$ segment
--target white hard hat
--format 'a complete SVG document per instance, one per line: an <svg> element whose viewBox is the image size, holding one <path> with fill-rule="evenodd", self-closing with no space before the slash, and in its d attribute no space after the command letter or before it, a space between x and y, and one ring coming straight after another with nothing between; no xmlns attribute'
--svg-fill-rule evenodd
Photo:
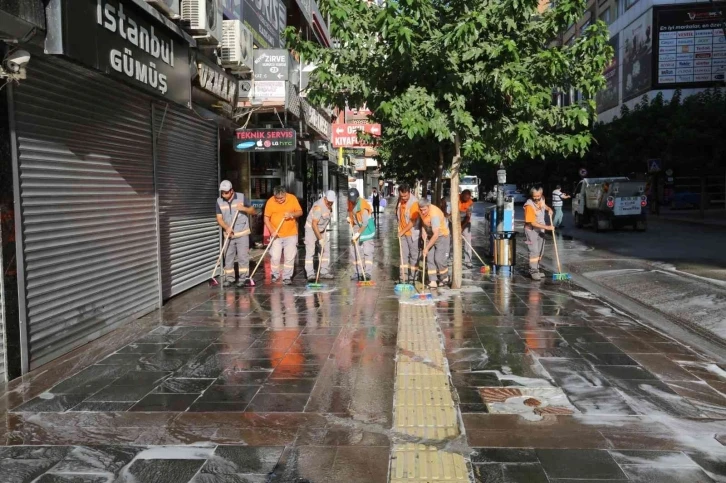
<svg viewBox="0 0 726 483"><path fill-rule="evenodd" d="M335 192L336 191L330 190L326 192L326 198L329 202L333 203L336 201L337 197L337 196Z"/></svg>
<svg viewBox="0 0 726 483"><path fill-rule="evenodd" d="M230 191L232 188L232 184L231 182L227 180L223 180L220 184L219 189L221 191Z"/></svg>

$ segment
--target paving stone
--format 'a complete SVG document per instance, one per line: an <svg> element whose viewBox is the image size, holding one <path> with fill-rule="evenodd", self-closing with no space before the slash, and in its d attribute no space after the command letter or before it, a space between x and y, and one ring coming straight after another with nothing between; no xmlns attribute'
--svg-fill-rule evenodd
<svg viewBox="0 0 726 483"><path fill-rule="evenodd" d="M216 449L212 458L209 459L201 471L204 473L227 474L252 474L265 475L272 472L277 464L283 452L284 447L268 447L236 446L220 445Z"/></svg>
<svg viewBox="0 0 726 483"><path fill-rule="evenodd" d="M536 463L540 461L534 449L524 448L473 448L475 452L471 457L472 463Z"/></svg>
<svg viewBox="0 0 726 483"><path fill-rule="evenodd" d="M119 483L125 482L142 483L174 483L187 482L197 473L204 463L204 460L194 459L145 459L134 461L122 474L117 481Z"/></svg>
<svg viewBox="0 0 726 483"><path fill-rule="evenodd" d="M57 395L50 393L44 393L39 396L29 401L14 409L13 412L61 412L69 410L83 401L87 397L84 395Z"/></svg>
<svg viewBox="0 0 726 483"><path fill-rule="evenodd" d="M662 468L645 465L624 465L623 470L627 475L630 481L641 483L681 483L685 482L692 483L712 483L713 481L701 468Z"/></svg>
<svg viewBox="0 0 726 483"><path fill-rule="evenodd" d="M132 407L129 411L140 412L159 411L180 412L185 411L199 398L199 394L149 394Z"/></svg>
<svg viewBox="0 0 726 483"><path fill-rule="evenodd" d="M559 450L537 449L536 452L545 471L550 478L578 478L601 479L628 479L613 458L607 451L597 450Z"/></svg>

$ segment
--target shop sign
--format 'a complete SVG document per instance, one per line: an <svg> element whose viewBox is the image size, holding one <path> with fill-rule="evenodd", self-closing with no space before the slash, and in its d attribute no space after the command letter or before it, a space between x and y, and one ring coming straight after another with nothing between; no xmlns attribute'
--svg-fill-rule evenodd
<svg viewBox="0 0 726 483"><path fill-rule="evenodd" d="M358 171L366 171L367 167L367 165L366 158L355 158L355 170Z"/></svg>
<svg viewBox="0 0 726 483"><path fill-rule="evenodd" d="M286 81L256 81L254 84L254 99L262 102L277 101L284 103L286 96Z"/></svg>
<svg viewBox="0 0 726 483"><path fill-rule="evenodd" d="M206 92L232 105L236 105L238 82L234 77L229 75L222 69L213 65L198 56L198 75L196 80L200 88Z"/></svg>
<svg viewBox="0 0 726 483"><path fill-rule="evenodd" d="M296 130L291 128L273 129L261 129L237 129L235 135L234 150L240 152L269 152L292 151L296 149Z"/></svg>
<svg viewBox="0 0 726 483"><path fill-rule="evenodd" d="M254 63L253 67L254 75L254 79L260 81L284 81L289 79L289 52L284 49L254 49Z"/></svg>
<svg viewBox="0 0 726 483"><path fill-rule="evenodd" d="M63 29L61 51L57 52L133 85L180 104L189 106L191 97L191 79L188 44L175 33L130 1L114 0L61 0L60 6Z"/></svg>
<svg viewBox="0 0 726 483"><path fill-rule="evenodd" d="M380 124L336 124L332 126L332 143L334 147L362 147L372 145L372 143L359 139L358 132L362 132L376 136L380 136L382 129Z"/></svg>
<svg viewBox="0 0 726 483"><path fill-rule="evenodd" d="M287 12L285 4L280 0L244 0L242 7L242 18L243 22L250 30L253 34L255 40L255 44L263 48L268 48L283 47L282 33L286 26L287 16Z"/></svg>
<svg viewBox="0 0 726 483"><path fill-rule="evenodd" d="M316 131L326 139L330 139L331 126L330 122L309 103L303 98L301 98L301 103L303 110L304 118L307 125Z"/></svg>

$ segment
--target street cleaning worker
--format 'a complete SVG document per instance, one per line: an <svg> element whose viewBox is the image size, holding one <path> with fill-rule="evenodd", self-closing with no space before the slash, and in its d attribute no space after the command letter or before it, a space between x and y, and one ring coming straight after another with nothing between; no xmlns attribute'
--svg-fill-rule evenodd
<svg viewBox="0 0 726 483"><path fill-rule="evenodd" d="M302 217L303 211L296 197L287 193L285 188L277 185L273 190L273 197L268 200L264 213L264 222L273 239L271 249L271 262L272 282L276 283L282 278L283 284L288 285L292 283L294 264L297 252L298 230L297 218ZM281 275L280 270L281 257L283 265ZM282 223L279 233L276 229Z"/></svg>
<svg viewBox="0 0 726 483"><path fill-rule="evenodd" d="M421 234L424 242L423 255L426 258L430 252L431 256L427 258L427 274L429 278L429 287L434 288L450 283L447 257L450 246L450 232L448 227L445 213L439 208L426 199L419 200L419 206L421 218Z"/></svg>
<svg viewBox="0 0 726 483"><path fill-rule="evenodd" d="M558 229L562 226L563 216L563 200L572 198L570 196L562 192L561 185L557 184L556 188L552 193L552 206L554 210L554 216L553 225Z"/></svg>
<svg viewBox="0 0 726 483"><path fill-rule="evenodd" d="M249 216L256 213L249 200L241 193L235 192L230 181L225 180L220 183L219 189L222 195L217 199L216 208L216 216L217 222L229 239L224 256L224 275L223 286L229 286L235 282L234 262L236 257L238 262L240 279L240 286L245 283L249 274L249 249L250 221ZM233 227L232 221L238 211L239 213Z"/></svg>
<svg viewBox="0 0 726 483"><path fill-rule="evenodd" d="M459 195L459 207L461 226L461 230L463 237L469 242L464 244L464 267L468 269L472 268L472 246L471 221L473 206L471 191L467 189Z"/></svg>
<svg viewBox="0 0 726 483"><path fill-rule="evenodd" d="M411 187L407 184L401 184L398 189L399 197L397 209L398 227L398 236L401 238L402 264L400 268L400 279L401 283L412 283L416 281L418 268L420 229L419 224L420 220L419 203L417 198L411 192Z"/></svg>
<svg viewBox="0 0 726 483"><path fill-rule="evenodd" d="M362 198L356 188L351 188L348 194L348 219L353 230L352 243L358 244L358 248L357 253L355 247L351 247L350 252L351 252L350 259L355 266L355 272L351 280L363 281L365 272L365 280L371 280L373 264L374 243L373 238L375 235L375 220L372 214L373 209L371 205L366 199ZM357 254L362 258L358 259Z"/></svg>
<svg viewBox="0 0 726 483"><path fill-rule="evenodd" d="M552 231L554 227L545 223L545 212L549 212L550 217L552 217L552 209L547 206L543 197L543 189L534 187L530 191L530 198L524 205L525 229L524 229L529 255L529 262L530 274L533 280L540 281L543 276L539 269L544 247L544 239L545 231Z"/></svg>
<svg viewBox="0 0 726 483"><path fill-rule="evenodd" d="M305 245L306 249L305 264L305 269L308 281L313 283L316 279L316 274L313 259L316 252L322 248L319 255L320 273L321 278L326 279L334 279L333 275L329 273L330 263L330 250L329 243L325 241L326 231L330 223L331 217L331 211L337 197L335 191L329 190L322 198L315 202L307 217L305 225Z"/></svg>

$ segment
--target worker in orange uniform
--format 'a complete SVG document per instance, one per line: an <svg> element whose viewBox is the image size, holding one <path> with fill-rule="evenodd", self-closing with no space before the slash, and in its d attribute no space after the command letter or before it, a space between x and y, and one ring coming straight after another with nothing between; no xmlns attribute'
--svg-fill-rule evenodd
<svg viewBox="0 0 726 483"><path fill-rule="evenodd" d="M459 207L462 237L469 243L465 243L464 250L464 267L468 269L472 269L472 247L471 220L473 208L473 202L471 192L470 190L466 189L459 195Z"/></svg>
<svg viewBox="0 0 726 483"><path fill-rule="evenodd" d="M430 251L433 255L427 259L428 268L427 272L429 279L429 287L433 288L446 285L450 283L448 269L447 256L450 246L450 233L447 223L446 216L442 210L426 199L419 200L419 206L421 217L421 232L424 243L423 254L425 259Z"/></svg>
<svg viewBox="0 0 726 483"><path fill-rule="evenodd" d="M418 268L420 232L419 222L420 216L418 199L411 192L411 187L407 184L401 184L398 189L399 195L399 202L397 211L398 225L398 235L401 240L401 253L402 264L400 268L400 279L401 283L412 283L416 281Z"/></svg>
<svg viewBox="0 0 726 483"><path fill-rule="evenodd" d="M271 260L272 282L277 283L281 277L284 285L291 285L297 251L298 233L298 224L296 219L303 215L302 209L296 197L287 193L284 187L278 186L273 189L273 197L267 202L264 212L264 222L273 237L271 249ZM283 267L280 275L280 263L282 257ZM277 230L282 222L282 226Z"/></svg>
<svg viewBox="0 0 726 483"><path fill-rule="evenodd" d="M553 211L550 207L546 205L541 188L532 188L530 191L530 198L524 205L525 227L524 231L529 252L529 266L530 274L533 280L538 281L542 279L543 275L539 270L539 266L543 253L545 232L554 230L554 226L545 223L545 212L548 212L551 220L553 215Z"/></svg>
<svg viewBox="0 0 726 483"><path fill-rule="evenodd" d="M366 199L362 198L356 188L350 188L348 195L348 220L353 230L352 241L353 244L358 244L358 248L351 247L350 261L355 265L356 272L351 279L360 281L371 280L372 274L374 246L373 238L375 235L375 219L373 216L373 209L370 203Z"/></svg>

